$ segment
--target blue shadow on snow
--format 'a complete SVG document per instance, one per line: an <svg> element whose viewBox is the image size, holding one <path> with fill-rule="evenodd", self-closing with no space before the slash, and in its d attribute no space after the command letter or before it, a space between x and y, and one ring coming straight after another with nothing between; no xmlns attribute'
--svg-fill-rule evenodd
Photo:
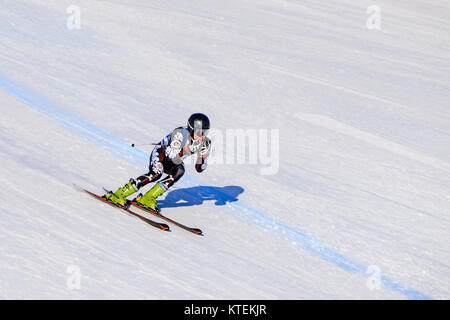
<svg viewBox="0 0 450 320"><path fill-rule="evenodd" d="M197 186L194 187L175 189L169 192L165 198L166 199L158 200L158 204L160 208L184 207L191 206L202 205L206 201L212 200L216 206L222 206L232 202L239 201L238 196L245 191L241 186L227 186L223 187L205 186Z"/></svg>

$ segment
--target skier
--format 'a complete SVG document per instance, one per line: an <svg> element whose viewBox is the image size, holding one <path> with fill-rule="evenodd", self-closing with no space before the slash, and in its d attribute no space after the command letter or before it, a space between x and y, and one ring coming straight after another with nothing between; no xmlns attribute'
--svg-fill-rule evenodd
<svg viewBox="0 0 450 320"><path fill-rule="evenodd" d="M114 193L110 192L105 195L107 199L122 206L126 206L126 198L135 193L144 186L149 183L158 181L164 172L168 176L156 183L144 196L141 192L134 200L143 206L158 211L156 199L166 191L184 175L185 171L183 159L194 154L198 154L195 166L196 171L200 173L206 169L208 157L211 147L211 140L206 136L210 127L210 123L209 119L205 114L199 113L194 113L188 118L187 127L179 127L175 129L158 143L153 150L150 156L149 172L135 179L131 178L130 180L124 187L120 188Z"/></svg>

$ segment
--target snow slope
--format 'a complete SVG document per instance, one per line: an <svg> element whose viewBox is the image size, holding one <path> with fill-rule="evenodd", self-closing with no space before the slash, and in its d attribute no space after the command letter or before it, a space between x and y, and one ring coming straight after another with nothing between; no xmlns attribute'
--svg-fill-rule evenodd
<svg viewBox="0 0 450 320"><path fill-rule="evenodd" d="M76 1L81 11L81 30L70 30L65 26L71 1L2 1L0 13L0 194L0 298L7 299L347 299L446 299L450 298L450 126L449 103L450 45L449 4L444 1L376 1L381 10L381 31L366 28L368 1L296 1L292 0L196 1ZM175 126L183 125L190 113L198 111L208 113L215 129L279 129L279 169L275 175L261 175L262 164L211 164L201 176L188 164L185 178L160 202L166 215L203 229L205 237L197 237L173 226L170 233L161 232L94 200L74 188L73 183L100 192L102 186L113 189L146 171L150 146L132 149L130 143L154 143ZM70 289L73 265L81 272L80 288ZM378 286L372 271L381 271Z"/></svg>

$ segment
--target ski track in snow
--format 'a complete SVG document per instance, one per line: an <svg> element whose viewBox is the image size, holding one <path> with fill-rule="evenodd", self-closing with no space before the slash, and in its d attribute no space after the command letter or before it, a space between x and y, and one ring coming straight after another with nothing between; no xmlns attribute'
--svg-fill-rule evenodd
<svg viewBox="0 0 450 320"><path fill-rule="evenodd" d="M446 171L450 174L450 165L446 162L408 148L396 143L356 128L322 115L305 113L297 113L296 117L301 120L317 126L343 134L366 143L386 150L424 164Z"/></svg>
<svg viewBox="0 0 450 320"><path fill-rule="evenodd" d="M51 119L76 133L80 136L88 139L99 146L108 149L132 164L139 167L146 167L148 160L148 154L140 150L133 148L116 137L84 120L67 112L44 97L1 75L0 76L0 86L10 94ZM370 277L372 274L367 267L329 248L325 245L313 239L300 231L278 222L266 214L247 205L240 200L223 207L225 212L263 230L271 233L288 241L349 272L355 272L366 278ZM424 294L397 282L381 274L381 283L386 287L405 296L409 299L432 299ZM371 136L363 135L358 132L357 137L368 137L364 141L382 145L391 150L390 145ZM329 128L355 136L349 129L328 120ZM192 186L201 185L201 181L186 175L181 183ZM421 157L414 153L412 157L423 162L430 163L430 159ZM316 118L307 117L303 114L296 115L311 122L317 123ZM215 191L218 199L228 198L225 194ZM410 151L405 149L404 155L411 155ZM324 123L321 118L319 123Z"/></svg>

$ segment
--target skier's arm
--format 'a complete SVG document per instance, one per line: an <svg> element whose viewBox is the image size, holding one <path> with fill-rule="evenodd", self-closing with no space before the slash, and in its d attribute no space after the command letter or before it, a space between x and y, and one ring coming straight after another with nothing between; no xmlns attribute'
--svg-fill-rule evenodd
<svg viewBox="0 0 450 320"><path fill-rule="evenodd" d="M197 162L195 166L196 171L200 173L204 171L206 169L207 165L208 158L211 147L211 143L210 139L206 138L205 139L204 141L203 141L199 151L198 154Z"/></svg>
<svg viewBox="0 0 450 320"><path fill-rule="evenodd" d="M166 148L166 155L171 159L173 159L178 156L183 146L183 142L184 138L183 134L180 130L176 129L169 135L169 136L166 143L169 145Z"/></svg>

